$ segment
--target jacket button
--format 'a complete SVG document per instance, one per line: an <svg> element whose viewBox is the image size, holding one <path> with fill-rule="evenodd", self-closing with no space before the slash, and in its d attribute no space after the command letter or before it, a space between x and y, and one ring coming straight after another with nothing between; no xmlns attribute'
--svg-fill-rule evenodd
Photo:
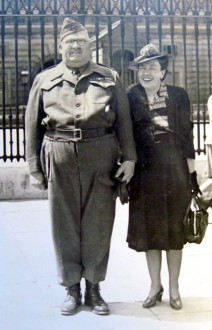
<svg viewBox="0 0 212 330"><path fill-rule="evenodd" d="M80 105L80 103L78 103L77 102L76 107L79 107Z"/></svg>
<svg viewBox="0 0 212 330"><path fill-rule="evenodd" d="M78 114L77 116L76 114L76 118L80 118L82 116Z"/></svg>

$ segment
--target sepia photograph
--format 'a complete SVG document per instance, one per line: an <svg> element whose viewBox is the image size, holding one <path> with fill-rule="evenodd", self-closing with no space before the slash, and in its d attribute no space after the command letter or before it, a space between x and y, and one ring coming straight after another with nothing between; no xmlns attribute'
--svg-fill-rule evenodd
<svg viewBox="0 0 212 330"><path fill-rule="evenodd" d="M212 0L1 0L0 5L0 293L0 323L3 330L178 330L212 330L212 63Z"/></svg>

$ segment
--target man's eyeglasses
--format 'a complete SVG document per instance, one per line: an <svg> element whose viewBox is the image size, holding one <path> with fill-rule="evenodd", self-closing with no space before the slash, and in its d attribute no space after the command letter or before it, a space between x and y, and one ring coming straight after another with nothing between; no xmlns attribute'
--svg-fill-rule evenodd
<svg viewBox="0 0 212 330"><path fill-rule="evenodd" d="M84 46L88 41L89 40L81 39L78 39L74 40L70 40L64 43L70 46L73 46L75 42L80 46Z"/></svg>

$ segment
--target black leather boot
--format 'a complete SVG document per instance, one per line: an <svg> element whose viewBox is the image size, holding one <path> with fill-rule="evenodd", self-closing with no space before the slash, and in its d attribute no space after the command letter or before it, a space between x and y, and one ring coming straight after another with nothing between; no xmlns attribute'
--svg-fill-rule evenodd
<svg viewBox="0 0 212 330"><path fill-rule="evenodd" d="M78 306L81 305L81 297L80 284L78 283L66 289L67 291L67 296L64 302L61 307L61 314L64 315L72 315L76 313L78 309Z"/></svg>
<svg viewBox="0 0 212 330"><path fill-rule="evenodd" d="M99 283L95 284L93 284L90 282L86 280L86 284L85 301L85 305L92 307L92 312L93 312L99 315L105 315L109 314L109 309L107 304L103 299L101 296L99 291L100 291Z"/></svg>

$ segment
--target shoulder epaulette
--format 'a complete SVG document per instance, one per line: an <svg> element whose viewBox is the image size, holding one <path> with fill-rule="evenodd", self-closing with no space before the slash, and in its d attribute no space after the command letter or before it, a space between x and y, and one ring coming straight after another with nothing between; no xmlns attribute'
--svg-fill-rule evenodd
<svg viewBox="0 0 212 330"><path fill-rule="evenodd" d="M109 69L115 72L117 71L115 69L111 67L101 63L97 63L98 65Z"/></svg>
<svg viewBox="0 0 212 330"><path fill-rule="evenodd" d="M108 75L109 73L113 79L116 80L117 76L117 71L111 67L108 66L101 63L99 63L101 64L97 63L98 66L101 66L102 70L104 70L106 74L106 71Z"/></svg>
<svg viewBox="0 0 212 330"><path fill-rule="evenodd" d="M57 66L57 64L53 65L43 69L41 72L44 72L53 68Z"/></svg>

